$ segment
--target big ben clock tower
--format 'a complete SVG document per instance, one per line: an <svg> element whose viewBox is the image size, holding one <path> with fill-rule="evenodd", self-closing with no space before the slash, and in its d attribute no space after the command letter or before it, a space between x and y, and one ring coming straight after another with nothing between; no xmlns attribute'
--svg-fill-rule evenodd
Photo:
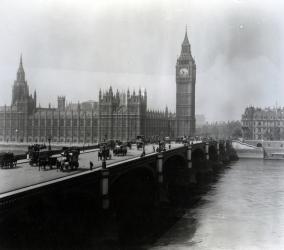
<svg viewBox="0 0 284 250"><path fill-rule="evenodd" d="M196 71L196 65L194 60L191 54L191 50L187 34L187 30L182 44L181 53L177 60L176 67L176 137L185 136L190 136L194 135L195 131L195 93Z"/></svg>

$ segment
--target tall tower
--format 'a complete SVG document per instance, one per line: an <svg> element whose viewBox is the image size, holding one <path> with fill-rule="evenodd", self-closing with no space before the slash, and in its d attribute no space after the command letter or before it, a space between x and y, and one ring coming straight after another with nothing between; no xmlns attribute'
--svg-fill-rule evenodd
<svg viewBox="0 0 284 250"><path fill-rule="evenodd" d="M181 53L177 60L176 67L176 136L190 136L194 135L195 131L195 93L196 71L196 65L194 60L191 54L191 49L186 30L184 40L182 44Z"/></svg>
<svg viewBox="0 0 284 250"><path fill-rule="evenodd" d="M59 96L57 97L58 109L60 111L64 111L65 109L65 96Z"/></svg>
<svg viewBox="0 0 284 250"><path fill-rule="evenodd" d="M26 112L28 111L29 97L29 88L26 80L25 79L25 74L22 61L22 55L20 58L20 62L19 67L17 73L17 78L14 82L12 93L12 106L16 107L17 109L17 111L22 111Z"/></svg>

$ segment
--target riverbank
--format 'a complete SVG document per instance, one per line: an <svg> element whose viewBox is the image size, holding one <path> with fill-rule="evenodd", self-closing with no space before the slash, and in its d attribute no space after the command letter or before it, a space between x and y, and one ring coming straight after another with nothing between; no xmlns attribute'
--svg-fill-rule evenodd
<svg viewBox="0 0 284 250"><path fill-rule="evenodd" d="M256 146L245 143L238 141L234 141L233 140L232 145L236 152L239 158L245 158L262 159L263 157L263 148L261 147L256 147Z"/></svg>

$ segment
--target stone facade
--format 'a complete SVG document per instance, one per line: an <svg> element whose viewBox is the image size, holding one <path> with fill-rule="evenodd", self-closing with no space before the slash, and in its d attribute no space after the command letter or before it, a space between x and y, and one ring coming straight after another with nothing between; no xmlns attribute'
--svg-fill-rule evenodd
<svg viewBox="0 0 284 250"><path fill-rule="evenodd" d="M284 108L267 108L263 109L250 106L246 108L244 113L242 116L242 126L243 138L249 140L284 140Z"/></svg>
<svg viewBox="0 0 284 250"><path fill-rule="evenodd" d="M26 80L21 58L16 80L13 86L11 106L5 106L0 108L0 141L11 142L47 142L50 138L52 142L69 143L91 143L111 139L116 139L124 141L129 140L135 140L137 135L144 135L148 139L167 136L174 137L175 125L175 118L174 114L169 113L167 107L164 112L147 110L147 94L146 89L143 94L140 89L136 95L134 91L131 95L129 90L125 93L121 93L117 90L114 95L112 88L104 92L100 90L99 95L99 102L91 101L75 104L71 103L66 105L65 96L59 96L58 101L57 108L45 108L37 107L36 102L36 91L33 98L29 93L29 88Z"/></svg>
<svg viewBox="0 0 284 250"><path fill-rule="evenodd" d="M26 79L21 56L16 82L15 80L13 87L11 106L0 107L0 141L41 142L46 142L49 138L52 142L71 143L93 143L99 141L111 139L128 140L135 140L137 135L143 135L149 139L156 139L168 136L172 138L179 136L189 136L194 134L195 130L195 90L196 68L195 62L191 54L190 46L186 32L182 47L181 54L177 60L176 69L176 115L169 112L167 107L164 111L157 111L149 110L147 106L147 94L146 90L142 93L140 89L137 94L133 90L133 94L128 91L121 94L118 90L114 93L112 87L103 92L100 89L98 102L92 100L87 102L74 104L72 103L66 104L65 96L59 96L57 108L43 108L36 106L37 102L36 91L33 96L29 94L29 88Z"/></svg>

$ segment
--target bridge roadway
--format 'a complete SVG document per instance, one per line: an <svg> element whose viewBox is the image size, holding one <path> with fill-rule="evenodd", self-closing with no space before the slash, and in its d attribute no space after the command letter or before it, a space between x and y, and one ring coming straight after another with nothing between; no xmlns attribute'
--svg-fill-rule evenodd
<svg viewBox="0 0 284 250"><path fill-rule="evenodd" d="M90 170L89 162L92 161L94 165L94 171L100 169L101 169L102 162L98 160L98 155L97 150L92 150L81 152L79 159L79 166L78 170L67 171L61 172L54 168L50 170L48 166L46 170L38 170L38 167L31 167L27 161L19 161L16 168L10 169L0 169L0 198L5 196L12 191L14 191L28 187L31 188L36 185L66 177L68 177L80 173L85 172ZM141 156L142 150L138 150L134 145L130 151L129 148L126 156L112 156L112 160L107 160L107 165L108 165L122 161L136 158ZM153 153L153 146L158 147L154 144L146 145L145 149L146 155ZM175 144L171 143L171 148L175 148L183 146L182 144ZM168 149L168 143L167 146Z"/></svg>

